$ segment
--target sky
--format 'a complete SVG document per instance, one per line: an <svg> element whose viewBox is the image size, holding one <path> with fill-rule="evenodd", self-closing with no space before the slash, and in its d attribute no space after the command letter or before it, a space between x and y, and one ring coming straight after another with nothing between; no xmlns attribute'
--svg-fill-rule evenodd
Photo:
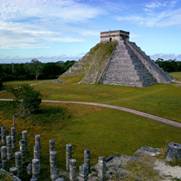
<svg viewBox="0 0 181 181"><path fill-rule="evenodd" d="M181 0L0 0L0 62L2 59L15 58L42 57L48 57L77 58L82 56L92 47L99 42L99 33L102 31L117 30L125 30L130 32L130 40L135 42L149 55L156 56L181 57Z"/></svg>

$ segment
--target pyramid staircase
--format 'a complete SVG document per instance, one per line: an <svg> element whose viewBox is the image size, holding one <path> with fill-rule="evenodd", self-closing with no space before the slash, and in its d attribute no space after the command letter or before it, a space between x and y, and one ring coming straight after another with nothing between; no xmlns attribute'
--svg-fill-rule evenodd
<svg viewBox="0 0 181 181"><path fill-rule="evenodd" d="M130 42L128 38L117 40L115 46L112 50L111 54L108 54L101 59L97 59L96 55L97 55L102 51L104 47L112 42L102 42L96 46L100 48L93 48L94 52L92 51L90 59L90 52L83 58L69 69L66 73L62 74L65 76L71 75L75 76L81 73L83 76L80 82L81 83L96 84L94 83L117 85L122 85L139 87L143 87L151 85L157 83L170 83L172 80L170 76L165 72L148 56L134 42ZM103 55L105 54L100 54Z"/></svg>
<svg viewBox="0 0 181 181"><path fill-rule="evenodd" d="M120 85L125 85L141 87L150 85L156 82L155 78L149 72L146 68L145 66L135 54L127 45L124 40L120 41L119 41L115 51L114 51L109 63L104 71L103 75L99 81L100 83L107 84Z"/></svg>
<svg viewBox="0 0 181 181"><path fill-rule="evenodd" d="M135 44L137 43L131 42L126 41L127 46L133 50L138 57L148 70L154 77L158 83L170 83L171 79L171 77L165 72L155 63L154 62L149 56L147 56L145 52L141 50L142 49Z"/></svg>

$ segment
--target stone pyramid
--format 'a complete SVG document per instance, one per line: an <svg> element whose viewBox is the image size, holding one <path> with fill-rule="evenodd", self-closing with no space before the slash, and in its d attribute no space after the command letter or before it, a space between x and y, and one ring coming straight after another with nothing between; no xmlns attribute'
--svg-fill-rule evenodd
<svg viewBox="0 0 181 181"><path fill-rule="evenodd" d="M60 77L73 76L80 76L80 83L86 83L93 84L98 83L102 84L123 85L141 87L148 86L157 83L169 83L172 81L169 75L165 72L156 64L155 64L153 60L148 56L133 42L129 42L129 32L123 31L121 30L117 31L101 32L100 36L101 42L89 51L80 61L76 63L66 72Z"/></svg>

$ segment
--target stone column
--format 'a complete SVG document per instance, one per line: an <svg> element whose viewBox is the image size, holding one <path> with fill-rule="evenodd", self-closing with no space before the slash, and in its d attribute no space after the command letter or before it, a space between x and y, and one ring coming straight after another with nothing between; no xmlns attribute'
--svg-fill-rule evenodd
<svg viewBox="0 0 181 181"><path fill-rule="evenodd" d="M22 133L22 140L24 141L25 149L26 153L27 152L28 144L28 135L27 137L28 133L27 130L23 130Z"/></svg>
<svg viewBox="0 0 181 181"><path fill-rule="evenodd" d="M24 139L22 139L19 141L20 151L22 155L22 159L23 165L25 162L26 156L26 152L27 148L26 147L26 143Z"/></svg>
<svg viewBox="0 0 181 181"><path fill-rule="evenodd" d="M79 169L79 181L87 181L88 179L88 173L89 175L88 171L87 166L84 164L80 166Z"/></svg>
<svg viewBox="0 0 181 181"><path fill-rule="evenodd" d="M57 163L55 162L57 162L56 158L57 152L55 151L50 151L50 161L49 159L50 163L50 173L51 177L50 175L52 181L54 181L58 178L58 174Z"/></svg>
<svg viewBox="0 0 181 181"><path fill-rule="evenodd" d="M7 147L5 146L1 146L1 159L2 169L6 169L7 165Z"/></svg>
<svg viewBox="0 0 181 181"><path fill-rule="evenodd" d="M56 144L54 139L50 139L52 140L49 140L49 151L55 151L56 150L55 146Z"/></svg>
<svg viewBox="0 0 181 181"><path fill-rule="evenodd" d="M16 145L16 128L15 127L11 127L11 134L10 132L11 138L11 145L12 149L14 149Z"/></svg>
<svg viewBox="0 0 181 181"><path fill-rule="evenodd" d="M15 152L15 166L17 169L17 176L20 177L22 173L22 154L19 150L18 152Z"/></svg>
<svg viewBox="0 0 181 181"><path fill-rule="evenodd" d="M17 174L17 168L15 167L11 167L9 170L9 172L16 176Z"/></svg>
<svg viewBox="0 0 181 181"><path fill-rule="evenodd" d="M174 161L178 162L176 161L180 162L181 160L181 144L172 142L168 144L168 147L166 155L166 161L172 162L173 161Z"/></svg>
<svg viewBox="0 0 181 181"><path fill-rule="evenodd" d="M6 136L6 140L7 152L7 160L11 160L12 158L12 154L11 141L11 136L7 135L9 136Z"/></svg>
<svg viewBox="0 0 181 181"><path fill-rule="evenodd" d="M66 144L66 170L69 171L69 160L72 159L72 145L70 144Z"/></svg>
<svg viewBox="0 0 181 181"><path fill-rule="evenodd" d="M90 163L91 155L90 150L84 150L84 166L88 168L86 168L88 172L89 175L90 171Z"/></svg>
<svg viewBox="0 0 181 181"><path fill-rule="evenodd" d="M40 149L38 145L34 145L34 159L36 159L40 160Z"/></svg>
<svg viewBox="0 0 181 181"><path fill-rule="evenodd" d="M6 144L6 139L5 128L3 127L1 127L1 144L4 145Z"/></svg>
<svg viewBox="0 0 181 181"><path fill-rule="evenodd" d="M26 168L27 173L28 175L32 175L32 163L29 163Z"/></svg>
<svg viewBox="0 0 181 181"><path fill-rule="evenodd" d="M35 146L36 144L40 151L41 147L41 144L40 135L35 135Z"/></svg>
<svg viewBox="0 0 181 181"><path fill-rule="evenodd" d="M72 181L76 181L77 180L76 175L76 160L74 159L70 159L69 162L69 180Z"/></svg>
<svg viewBox="0 0 181 181"><path fill-rule="evenodd" d="M31 181L37 181L39 177L40 173L40 161L37 159L33 159L32 162L32 176Z"/></svg>
<svg viewBox="0 0 181 181"><path fill-rule="evenodd" d="M41 146L40 139L40 135L35 135L35 139L34 152L34 159L39 159L40 161L40 156Z"/></svg>
<svg viewBox="0 0 181 181"><path fill-rule="evenodd" d="M101 181L105 181L106 170L106 166L105 162L104 157L99 157L98 162L98 180Z"/></svg>
<svg viewBox="0 0 181 181"><path fill-rule="evenodd" d="M17 126L16 125L16 118L15 113L12 118L13 122L13 127Z"/></svg>

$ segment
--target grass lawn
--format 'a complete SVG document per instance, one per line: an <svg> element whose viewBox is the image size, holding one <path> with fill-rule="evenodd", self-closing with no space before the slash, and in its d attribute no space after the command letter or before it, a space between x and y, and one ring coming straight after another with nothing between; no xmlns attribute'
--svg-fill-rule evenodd
<svg viewBox="0 0 181 181"><path fill-rule="evenodd" d="M132 154L135 150L144 145L147 145L157 147L163 147L170 141L180 142L181 138L180 129L175 128L168 126L140 117L127 113L114 110L98 108L97 107L74 105L59 105L43 104L41 108L42 110L39 114L23 119L17 119L17 128L19 131L24 129L28 130L29 145L30 152L32 155L33 145L33 138L35 134L41 134L42 146L42 168L44 171L43 180L47 180L46 177L48 174L47 170L48 160L48 140L51 138L55 138L57 143L58 159L59 166L64 168L65 162L65 151L64 147L66 143L72 143L74 148L74 156L78 161L80 165L83 157L83 150L88 147L92 153L92 162L95 163L98 156L102 155L123 154ZM12 125L11 117L14 110L13 103L0 102L0 124L9 127Z"/></svg>
<svg viewBox="0 0 181 181"><path fill-rule="evenodd" d="M135 109L170 119L181 122L181 86L174 84L167 85L159 84L144 88L127 87L121 86L99 85L92 85L69 83L76 78L72 78L71 80L67 80L65 83L59 83L55 81L47 81L31 82L35 88L41 92L44 99L65 100L88 101L105 103L110 104L123 106ZM11 97L6 92L0 92L0 98L5 97ZM13 86L18 84L20 82L9 82L4 85L9 85Z"/></svg>
<svg viewBox="0 0 181 181"><path fill-rule="evenodd" d="M181 81L181 72L174 72L169 74L174 78L179 81Z"/></svg>

